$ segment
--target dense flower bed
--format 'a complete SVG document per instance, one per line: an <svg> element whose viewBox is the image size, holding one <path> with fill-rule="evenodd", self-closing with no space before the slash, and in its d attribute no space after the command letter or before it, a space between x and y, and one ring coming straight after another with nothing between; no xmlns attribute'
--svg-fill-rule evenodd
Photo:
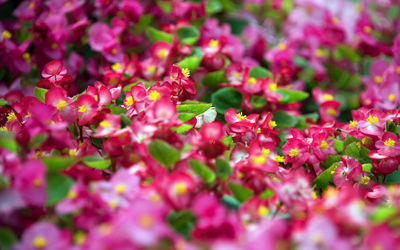
<svg viewBox="0 0 400 250"><path fill-rule="evenodd" d="M397 0L212 0L205 1L159 0L154 1L124 0L35 0L13 1L0 0L0 249L32 249L244 249L400 249L400 141L400 111L400 8Z"/></svg>

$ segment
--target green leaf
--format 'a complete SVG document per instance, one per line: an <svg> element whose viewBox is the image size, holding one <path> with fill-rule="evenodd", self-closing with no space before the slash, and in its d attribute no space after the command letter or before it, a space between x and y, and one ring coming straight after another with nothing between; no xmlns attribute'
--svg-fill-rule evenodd
<svg viewBox="0 0 400 250"><path fill-rule="evenodd" d="M340 161L341 160L341 156L339 155L329 155L327 156L325 161L320 163L320 165L322 169L326 169L332 166L332 164L333 164Z"/></svg>
<svg viewBox="0 0 400 250"><path fill-rule="evenodd" d="M245 28L247 27L249 23L246 19L238 18L230 18L226 19L226 21L231 27L231 33L235 35L240 36Z"/></svg>
<svg viewBox="0 0 400 250"><path fill-rule="evenodd" d="M397 170L386 176L384 183L387 184L399 184L400 182L400 172L398 168Z"/></svg>
<svg viewBox="0 0 400 250"><path fill-rule="evenodd" d="M185 133L189 131L189 130L193 128L193 125L189 124L184 124L180 125L181 126L171 128L171 130L176 132L179 133Z"/></svg>
<svg viewBox="0 0 400 250"><path fill-rule="evenodd" d="M136 30L140 33L145 29L145 27L149 26L153 18L154 17L150 14L143 14L145 15L141 15L138 23L136 26Z"/></svg>
<svg viewBox="0 0 400 250"><path fill-rule="evenodd" d="M157 5L161 8L163 12L167 14L171 12L172 10L172 3L168 1L169 2L160 0L158 2L157 0Z"/></svg>
<svg viewBox="0 0 400 250"><path fill-rule="evenodd" d="M345 140L344 143L345 147L346 146L354 142L360 142L358 141L360 140L355 137L348 135Z"/></svg>
<svg viewBox="0 0 400 250"><path fill-rule="evenodd" d="M377 208L370 216L371 221L375 224L381 224L397 214L397 208L393 206L383 206L384 205L377 207Z"/></svg>
<svg viewBox="0 0 400 250"><path fill-rule="evenodd" d="M219 12L223 10L223 6L220 0L208 0L205 7L207 15L212 15Z"/></svg>
<svg viewBox="0 0 400 250"><path fill-rule="evenodd" d="M396 133L397 132L397 128L395 123L392 121L388 120L386 123L385 130L388 132Z"/></svg>
<svg viewBox="0 0 400 250"><path fill-rule="evenodd" d="M179 161L181 157L180 152L170 145L164 141L157 139L155 140L154 140L149 144L147 148L150 155L157 161L166 167L172 167L175 163Z"/></svg>
<svg viewBox="0 0 400 250"><path fill-rule="evenodd" d="M191 229L193 228L196 218L191 211L187 210L183 210L178 212L172 211L171 211L167 218L167 220L171 227L177 232L183 236L187 239L189 239Z"/></svg>
<svg viewBox="0 0 400 250"><path fill-rule="evenodd" d="M124 114L128 111L126 109L118 106L114 106L110 108L111 112L111 114Z"/></svg>
<svg viewBox="0 0 400 250"><path fill-rule="evenodd" d="M178 113L178 119L184 122L185 122L193 118L194 117L196 117L196 114L192 112L182 112Z"/></svg>
<svg viewBox="0 0 400 250"><path fill-rule="evenodd" d="M146 34L149 39L153 42L162 41L164 41L168 43L172 43L173 39L173 35L156 29L152 27L148 27L146 31Z"/></svg>
<svg viewBox="0 0 400 250"><path fill-rule="evenodd" d="M221 83L226 83L227 81L227 80L225 76L225 71L223 70L219 70L221 71L215 71L208 74L204 77L202 81L204 85L211 89L215 90L218 89L218 85Z"/></svg>
<svg viewBox="0 0 400 250"><path fill-rule="evenodd" d="M333 146L335 150L337 153L341 153L343 151L344 147L344 142L342 140L334 139L334 143Z"/></svg>
<svg viewBox="0 0 400 250"><path fill-rule="evenodd" d="M332 178L333 172L339 164L340 163L336 163L324 171L313 180L312 185L314 185L318 188L322 190L324 190L326 189L328 185L333 185L333 181Z"/></svg>
<svg viewBox="0 0 400 250"><path fill-rule="evenodd" d="M6 150L17 154L18 152L18 145L14 138L15 135L13 133L9 132L0 132L0 148L2 148Z"/></svg>
<svg viewBox="0 0 400 250"><path fill-rule="evenodd" d="M371 173L372 165L371 163L364 163L366 164L362 164L362 169L364 172Z"/></svg>
<svg viewBox="0 0 400 250"><path fill-rule="evenodd" d="M47 94L48 90L46 89L35 87L34 89L34 93L37 98L42 102L44 103L45 101L46 92Z"/></svg>
<svg viewBox="0 0 400 250"><path fill-rule="evenodd" d="M4 106L8 104L9 103L5 100L1 98L0 99L0 106Z"/></svg>
<svg viewBox="0 0 400 250"><path fill-rule="evenodd" d="M224 180L228 180L227 179L232 172L232 169L228 161L225 160L220 158L217 158L215 164L216 171L216 175Z"/></svg>
<svg viewBox="0 0 400 250"><path fill-rule="evenodd" d="M278 128L288 128L293 127L296 125L297 121L297 119L291 115L282 110L277 111L279 112L273 113L273 119L276 123Z"/></svg>
<svg viewBox="0 0 400 250"><path fill-rule="evenodd" d="M253 197L254 193L252 190L239 184L237 184L233 182L228 182L228 185L232 193L237 200L242 203Z"/></svg>
<svg viewBox="0 0 400 250"><path fill-rule="evenodd" d="M199 38L199 34L200 36L198 29L193 26L185 26L178 28L176 31L176 33L181 43L184 44L194 45L197 41Z"/></svg>
<svg viewBox="0 0 400 250"><path fill-rule="evenodd" d="M40 147L47 139L49 137L47 133L40 133L32 137L28 143L28 147L31 149L36 149Z"/></svg>
<svg viewBox="0 0 400 250"><path fill-rule="evenodd" d="M0 249L9 250L10 250L13 244L17 242L17 238L13 232L13 231L6 227L0 227Z"/></svg>
<svg viewBox="0 0 400 250"><path fill-rule="evenodd" d="M240 207L241 203L233 197L228 195L224 195L221 200L222 203L229 208L236 210L238 210Z"/></svg>
<svg viewBox="0 0 400 250"><path fill-rule="evenodd" d="M183 59L183 60L177 63L177 64L181 69L186 68L190 70L190 72L194 72L200 65L202 61L202 57L192 56L190 56Z"/></svg>
<svg viewBox="0 0 400 250"><path fill-rule="evenodd" d="M87 156L83 158L83 163L89 167L102 170L109 168L111 165L111 160L107 159L108 160L104 160L103 158L95 156Z"/></svg>
<svg viewBox="0 0 400 250"><path fill-rule="evenodd" d="M47 199L46 203L49 207L56 204L65 198L74 182L73 181L72 179L62 174L58 173L48 173L46 176L46 183Z"/></svg>
<svg viewBox="0 0 400 250"><path fill-rule="evenodd" d="M201 114L205 112L210 108L211 108L212 104L208 103L197 103L193 104L181 104L177 105L177 111L180 112L187 112L194 113L196 116Z"/></svg>
<svg viewBox="0 0 400 250"><path fill-rule="evenodd" d="M277 90L282 96L283 97L279 99L280 103L285 104L295 102L299 102L307 98L308 98L309 94L306 92L301 91L297 90L286 89L278 88Z"/></svg>
<svg viewBox="0 0 400 250"><path fill-rule="evenodd" d="M259 66L255 66L257 67L254 67L250 70L249 75L250 77L259 78L263 78L270 77L271 80L273 76L271 72L264 68Z"/></svg>
<svg viewBox="0 0 400 250"><path fill-rule="evenodd" d="M345 154L356 159L360 159L360 148L358 147L356 142L354 142L350 144L346 147L345 152Z"/></svg>
<svg viewBox="0 0 400 250"><path fill-rule="evenodd" d="M264 192L260 194L260 198L264 200L269 198L273 196L274 194L274 193L271 189L267 188Z"/></svg>
<svg viewBox="0 0 400 250"><path fill-rule="evenodd" d="M254 109L256 109L261 108L265 106L267 102L264 96L260 96L252 95L250 101L251 104Z"/></svg>
<svg viewBox="0 0 400 250"><path fill-rule="evenodd" d="M215 174L209 167L205 165L201 162L197 160L191 159L188 160L188 161L191 168L205 183L211 183L215 180L216 176Z"/></svg>
<svg viewBox="0 0 400 250"><path fill-rule="evenodd" d="M59 156L49 156L51 157L46 157L41 159L43 163L46 167L47 168L47 172L50 173L58 172L62 170L66 169L75 164L75 163L79 160L73 157Z"/></svg>
<svg viewBox="0 0 400 250"><path fill-rule="evenodd" d="M215 107L217 112L221 114L225 114L226 110L230 108L233 108L237 110L235 111L239 111L241 106L242 100L242 96L240 92L232 88L228 87L229 88L223 88L219 90L212 94L212 102Z"/></svg>

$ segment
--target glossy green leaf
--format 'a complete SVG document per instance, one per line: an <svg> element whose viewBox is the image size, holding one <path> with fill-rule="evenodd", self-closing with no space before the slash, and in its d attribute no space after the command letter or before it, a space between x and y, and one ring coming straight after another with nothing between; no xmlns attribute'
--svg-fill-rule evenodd
<svg viewBox="0 0 400 250"><path fill-rule="evenodd" d="M13 231L6 227L0 227L0 249L8 250L12 249L12 245L17 242L17 238L13 232Z"/></svg>
<svg viewBox="0 0 400 250"><path fill-rule="evenodd" d="M263 78L270 77L271 80L273 76L271 72L264 68L259 66L255 66L257 67L254 67L250 70L249 75L250 77L259 78Z"/></svg>
<svg viewBox="0 0 400 250"><path fill-rule="evenodd" d="M150 155L157 161L166 167L172 167L175 163L179 161L181 156L179 151L164 141L156 139L157 140L154 140L149 144L147 148Z"/></svg>
<svg viewBox="0 0 400 250"><path fill-rule="evenodd" d="M146 31L146 34L149 39L153 42L162 41L166 41L164 42L171 43L173 40L173 35L156 29L152 27L148 27Z"/></svg>
<svg viewBox="0 0 400 250"><path fill-rule="evenodd" d="M216 171L216 175L224 180L226 180L233 171L231 166L230 166L229 162L223 159L219 158L217 158L215 164Z"/></svg>
<svg viewBox="0 0 400 250"><path fill-rule="evenodd" d="M309 94L306 92L305 92L298 90L285 89L279 88L277 91L283 96L279 99L280 103L284 104L296 102L300 102L307 98L308 98Z"/></svg>
<svg viewBox="0 0 400 250"><path fill-rule="evenodd" d="M186 68L190 70L191 73L195 71L200 65L202 61L203 58L202 57L192 56L188 56L181 61L176 64L182 69Z"/></svg>
<svg viewBox="0 0 400 250"><path fill-rule="evenodd" d="M0 135L0 148L2 148L6 150L14 153L18 153L18 145L16 141L15 140L14 134L10 132L2 132L1 130Z"/></svg>
<svg viewBox="0 0 400 250"><path fill-rule="evenodd" d="M95 156L87 156L83 159L83 163L89 167L102 170L105 169L109 168L111 165L111 160L108 159L104 160L103 158Z"/></svg>
<svg viewBox="0 0 400 250"><path fill-rule="evenodd" d="M48 90L46 89L35 87L34 89L34 93L37 98L42 102L44 103L45 101L46 92L47 94Z"/></svg>
<svg viewBox="0 0 400 250"><path fill-rule="evenodd" d="M180 112L187 112L194 113L196 116L205 112L210 108L211 108L212 104L210 103L199 103L189 104L183 103L185 104L181 104L177 105L177 111Z"/></svg>
<svg viewBox="0 0 400 250"><path fill-rule="evenodd" d="M74 182L73 181L72 179L62 174L58 173L48 173L46 176L46 183L47 199L46 203L49 207L56 204L65 198Z"/></svg>
<svg viewBox="0 0 400 250"><path fill-rule="evenodd" d="M218 89L218 85L221 83L226 83L227 81L226 77L225 76L225 71L223 70L219 70L221 71L216 71L209 73L204 77L202 81L204 85L211 89L215 90Z"/></svg>
<svg viewBox="0 0 400 250"><path fill-rule="evenodd" d="M229 87L230 88L223 88L217 91L213 94L212 95L212 102L215 107L217 112L221 114L225 114L226 110L230 108L233 108L237 110L235 111L239 111L241 106L242 100L242 96L240 92L234 89Z"/></svg>
<svg viewBox="0 0 400 250"><path fill-rule="evenodd" d="M228 185L232 193L237 200L242 203L253 197L254 193L252 190L239 184L232 182L228 182Z"/></svg>
<svg viewBox="0 0 400 250"><path fill-rule="evenodd" d="M47 168L47 172L58 172L62 170L66 169L75 164L78 160L78 159L74 157L58 156L51 156L49 157L45 157L41 159L43 163L46 167Z"/></svg>
<svg viewBox="0 0 400 250"><path fill-rule="evenodd" d="M185 26L178 28L176 31L176 33L181 43L184 44L194 45L197 41L199 38L199 34L200 36L198 29L193 26Z"/></svg>
<svg viewBox="0 0 400 250"><path fill-rule="evenodd" d="M201 162L197 160L191 159L188 160L188 161L191 168L205 183L211 183L215 180L216 176L214 172L207 166L205 165Z"/></svg>

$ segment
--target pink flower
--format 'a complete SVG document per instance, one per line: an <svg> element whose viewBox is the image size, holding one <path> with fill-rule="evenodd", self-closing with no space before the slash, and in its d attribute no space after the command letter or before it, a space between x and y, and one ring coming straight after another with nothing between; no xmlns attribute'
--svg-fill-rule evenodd
<svg viewBox="0 0 400 250"><path fill-rule="evenodd" d="M49 82L54 84L55 83L60 82L67 74L67 69L65 68L60 60L54 60L45 65L45 66L41 74L42 77L49 81Z"/></svg>
<svg viewBox="0 0 400 250"><path fill-rule="evenodd" d="M93 136L96 137L105 137L110 136L116 132L120 127L120 120L121 120L120 116L111 114L107 114L104 120L100 122L96 132Z"/></svg>
<svg viewBox="0 0 400 250"><path fill-rule="evenodd" d="M297 139L289 139L286 144L282 146L282 152L285 156L285 164L289 162L292 163L293 167L299 167L304 163L306 162L310 155L308 145L301 140Z"/></svg>
<svg viewBox="0 0 400 250"><path fill-rule="evenodd" d="M351 184L355 181L361 176L362 170L361 164L356 160L354 158L346 157L342 157L338 167L334 170L333 177L333 181L336 187L340 188L344 186L347 182Z"/></svg>

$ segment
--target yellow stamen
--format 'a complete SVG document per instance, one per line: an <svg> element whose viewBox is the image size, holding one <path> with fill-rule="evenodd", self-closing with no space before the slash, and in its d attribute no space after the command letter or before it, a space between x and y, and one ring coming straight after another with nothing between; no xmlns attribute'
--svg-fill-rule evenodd
<svg viewBox="0 0 400 250"><path fill-rule="evenodd" d="M177 195L182 195L186 193L187 192L187 188L185 184L186 183L179 182L177 183L175 183L174 186L174 190Z"/></svg>
<svg viewBox="0 0 400 250"><path fill-rule="evenodd" d="M113 71L117 71L120 70L121 66L121 64L117 62L118 63L114 63L111 67Z"/></svg>
<svg viewBox="0 0 400 250"><path fill-rule="evenodd" d="M67 104L65 100L60 100L57 104L56 106L57 110L64 110Z"/></svg>
<svg viewBox="0 0 400 250"><path fill-rule="evenodd" d="M357 122L358 121L350 121L349 127L354 129L355 127L356 129Z"/></svg>
<svg viewBox="0 0 400 250"><path fill-rule="evenodd" d="M248 81L248 83L252 85L256 83L257 82L256 78L252 77L250 77Z"/></svg>
<svg viewBox="0 0 400 250"><path fill-rule="evenodd" d="M42 248L46 247L47 243L46 239L44 238L46 237L40 236L36 236L33 240L33 244L34 248Z"/></svg>
<svg viewBox="0 0 400 250"><path fill-rule="evenodd" d="M51 49L54 49L52 50L57 49L58 45L56 43L52 43L51 45Z"/></svg>
<svg viewBox="0 0 400 250"><path fill-rule="evenodd" d="M392 93L388 95L388 100L391 102L393 102L395 98L395 94Z"/></svg>
<svg viewBox="0 0 400 250"><path fill-rule="evenodd" d="M121 194L123 194L126 190L126 189L125 185L121 184L117 184L114 189L116 193Z"/></svg>
<svg viewBox="0 0 400 250"><path fill-rule="evenodd" d="M42 183L42 182L39 178L35 178L33 181L33 185L36 187L40 187Z"/></svg>
<svg viewBox="0 0 400 250"><path fill-rule="evenodd" d="M325 149L326 149L330 146L328 144L325 140L321 140L320 144L320 148Z"/></svg>
<svg viewBox="0 0 400 250"><path fill-rule="evenodd" d="M71 1L69 1L65 3L64 6L67 7L68 7L72 4Z"/></svg>
<svg viewBox="0 0 400 250"><path fill-rule="evenodd" d="M0 131L3 132L7 132L8 131L7 127L3 126L1 128L0 126Z"/></svg>
<svg viewBox="0 0 400 250"><path fill-rule="evenodd" d="M292 157L296 157L298 154L298 149L296 148L294 148L290 150L289 156Z"/></svg>
<svg viewBox="0 0 400 250"><path fill-rule="evenodd" d="M23 54L23 58L26 62L31 63L31 59L30 54L26 52L26 53Z"/></svg>
<svg viewBox="0 0 400 250"><path fill-rule="evenodd" d="M147 69L147 73L150 75L154 75L156 72L156 66L152 65L150 66L148 66Z"/></svg>
<svg viewBox="0 0 400 250"><path fill-rule="evenodd" d="M74 200L77 196L77 195L76 191L75 191L71 189L71 191L70 189L67 195L67 198L71 200Z"/></svg>
<svg viewBox="0 0 400 250"><path fill-rule="evenodd" d="M109 121L105 120L102 121L102 123L101 121L99 125L104 128L109 128L111 125Z"/></svg>
<svg viewBox="0 0 400 250"><path fill-rule="evenodd" d="M9 31L5 30L2 32L2 37L5 39L9 39L13 36L12 35Z"/></svg>
<svg viewBox="0 0 400 250"><path fill-rule="evenodd" d="M152 227L153 223L153 218L149 215L142 215L139 220L139 224L144 228L148 228Z"/></svg>
<svg viewBox="0 0 400 250"><path fill-rule="evenodd" d="M270 120L268 125L269 125L270 128L273 128L277 126L276 122L272 120Z"/></svg>
<svg viewBox="0 0 400 250"><path fill-rule="evenodd" d="M78 112L83 113L84 113L90 108L86 105L82 105L78 107Z"/></svg>
<svg viewBox="0 0 400 250"><path fill-rule="evenodd" d="M115 55L116 53L117 55L117 50L118 49L114 48L111 50L111 54Z"/></svg>
<svg viewBox="0 0 400 250"><path fill-rule="evenodd" d="M379 121L378 117L369 115L369 117L367 119L368 122L372 124L373 124Z"/></svg>
<svg viewBox="0 0 400 250"><path fill-rule="evenodd" d="M284 157L282 156L276 155L275 157L275 161L279 163L285 162L284 161Z"/></svg>
<svg viewBox="0 0 400 250"><path fill-rule="evenodd" d="M159 99L160 97L160 93L155 90L151 90L149 94L148 95L149 100L154 101Z"/></svg>
<svg viewBox="0 0 400 250"><path fill-rule="evenodd" d="M400 74L400 66L397 66L396 71L396 73Z"/></svg>
<svg viewBox="0 0 400 250"><path fill-rule="evenodd" d="M286 44L284 43L279 43L278 46L279 50L285 50L286 48Z"/></svg>
<svg viewBox="0 0 400 250"><path fill-rule="evenodd" d="M361 183L362 185L366 185L369 184L370 178L369 176L363 176L361 179Z"/></svg>
<svg viewBox="0 0 400 250"><path fill-rule="evenodd" d="M336 110L332 108L328 108L327 110L327 114L331 116L337 115L336 114Z"/></svg>
<svg viewBox="0 0 400 250"><path fill-rule="evenodd" d="M7 119L8 121L12 121L17 118L16 117L16 116L14 112L12 112L7 115Z"/></svg>
<svg viewBox="0 0 400 250"><path fill-rule="evenodd" d="M111 77L109 80L109 84L111 85L115 85L119 82L118 78L114 77Z"/></svg>
<svg viewBox="0 0 400 250"><path fill-rule="evenodd" d="M265 148L262 148L262 155L263 153L264 157L268 157L270 153L270 150Z"/></svg>
<svg viewBox="0 0 400 250"><path fill-rule="evenodd" d="M251 162L256 165L261 165L265 163L266 161L265 157L263 155L257 156L253 155L251 158Z"/></svg>
<svg viewBox="0 0 400 250"><path fill-rule="evenodd" d="M188 68L184 68L181 70L182 74L186 77L189 77L190 75L190 70Z"/></svg>
<svg viewBox="0 0 400 250"><path fill-rule="evenodd" d="M323 98L325 101L329 101L334 99L332 95L330 94L326 94L328 93L324 94L323 93Z"/></svg>
<svg viewBox="0 0 400 250"><path fill-rule="evenodd" d="M35 2L31 2L29 5L29 9L33 9L35 6Z"/></svg>
<svg viewBox="0 0 400 250"><path fill-rule="evenodd" d="M317 49L315 52L316 57L321 58L325 57L325 54L323 50L321 49Z"/></svg>
<svg viewBox="0 0 400 250"><path fill-rule="evenodd" d="M369 145L372 141L373 140L369 137L365 137L361 140L362 144L367 145Z"/></svg>
<svg viewBox="0 0 400 250"><path fill-rule="evenodd" d="M133 97L132 96L128 96L128 98L127 96L124 102L125 105L128 106L132 106L133 104Z"/></svg>
<svg viewBox="0 0 400 250"><path fill-rule="evenodd" d="M166 49L161 49L157 52L157 56L161 59L165 59L166 58L168 54L168 50Z"/></svg>
<svg viewBox="0 0 400 250"><path fill-rule="evenodd" d="M262 205L260 207L259 205L258 211L258 215L262 217L266 216L268 214L269 210L266 206Z"/></svg>
<svg viewBox="0 0 400 250"><path fill-rule="evenodd" d="M113 209L117 208L118 204L117 204L116 200L110 200L108 203L109 207Z"/></svg>
<svg viewBox="0 0 400 250"><path fill-rule="evenodd" d="M157 203L161 201L161 196L159 194L155 193L150 196L150 201L155 202L153 203Z"/></svg>
<svg viewBox="0 0 400 250"><path fill-rule="evenodd" d="M80 245L84 244L87 238L86 234L84 232L80 231L74 234L74 240L75 244L79 246Z"/></svg>
<svg viewBox="0 0 400 250"><path fill-rule="evenodd" d="M384 142L384 145L388 147L394 147L395 143L395 141L390 138Z"/></svg>
<svg viewBox="0 0 400 250"><path fill-rule="evenodd" d="M369 26L364 26L363 29L364 32L368 34L372 32L372 28Z"/></svg>
<svg viewBox="0 0 400 250"><path fill-rule="evenodd" d="M270 83L269 86L269 90L273 91L277 91L277 84L275 83Z"/></svg>
<svg viewBox="0 0 400 250"><path fill-rule="evenodd" d="M382 76L375 76L374 79L374 81L378 84L382 83L383 81L383 80Z"/></svg>
<svg viewBox="0 0 400 250"><path fill-rule="evenodd" d="M77 150L75 149L69 149L68 154L71 156L75 156L77 154Z"/></svg>
<svg viewBox="0 0 400 250"><path fill-rule="evenodd" d="M246 115L242 115L244 114L241 112L240 113L236 113L238 114L236 115L239 121L246 119Z"/></svg>
<svg viewBox="0 0 400 250"><path fill-rule="evenodd" d="M210 46L208 47L212 47L215 48L219 46L219 41L217 40L211 39L208 45Z"/></svg>

